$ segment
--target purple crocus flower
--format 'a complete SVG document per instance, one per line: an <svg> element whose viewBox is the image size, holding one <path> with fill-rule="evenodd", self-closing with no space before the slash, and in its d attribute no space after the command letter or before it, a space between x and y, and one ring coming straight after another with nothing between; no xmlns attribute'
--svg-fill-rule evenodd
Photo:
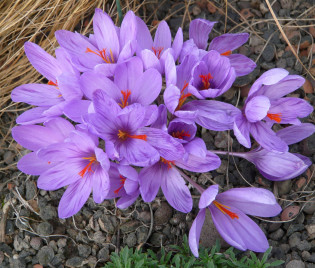
<svg viewBox="0 0 315 268"><path fill-rule="evenodd" d="M26 125L13 127L11 131L13 138L20 144L27 149L31 150L32 152L25 155L20 159L17 165L18 169L27 174L34 175L40 175L48 169L55 165L55 163L51 163L37 156L37 152L41 149L46 147L52 144L60 143L64 141L70 134L74 129L73 125L68 121L62 118L56 118L48 121L44 123L44 126L34 125Z"/></svg>
<svg viewBox="0 0 315 268"><path fill-rule="evenodd" d="M89 197L92 189L93 191L93 198L96 203L102 203L110 188L109 181L108 171L110 164L107 156L102 149L98 148L98 138L79 131L75 131L70 134L69 139L65 142L51 145L39 151L38 156L42 159L56 164L54 166L42 173L38 179L38 188L51 191L56 190L65 186L69 185L61 198L58 209L58 214L60 218L67 218L77 213L82 207Z"/></svg>
<svg viewBox="0 0 315 268"><path fill-rule="evenodd" d="M197 127L195 123L186 119L176 118L169 122L168 130L167 130L170 135L177 139L178 139L178 141L182 143L186 143L192 140L195 136L197 129Z"/></svg>
<svg viewBox="0 0 315 268"><path fill-rule="evenodd" d="M121 209L125 209L134 203L137 199L140 193L139 188L138 173L135 169L130 166L122 165L117 164L112 162L109 171L110 189L108 193L104 199L111 199L119 197L119 199L116 204L117 207Z"/></svg>
<svg viewBox="0 0 315 268"><path fill-rule="evenodd" d="M136 35L136 22L134 13L131 11L127 12L122 22L120 29L115 26L110 16L100 9L96 9L93 21L93 26L94 34L88 38L78 33L74 33L64 30L55 31L56 38L61 47L65 48L71 56L73 64L82 72L84 72L95 68L104 73L108 76L112 76L116 67L116 63L120 63L133 56L136 48L136 43L135 39Z"/></svg>
<svg viewBox="0 0 315 268"><path fill-rule="evenodd" d="M238 48L248 41L249 34L245 33L241 33L237 34L224 34L220 36L214 38L209 44L208 51L214 50L223 56L229 59L231 67L235 69L236 76L241 76L246 75L253 71L256 65L252 60L241 54L232 54L232 51ZM211 22L204 19L196 19L190 22L189 35L190 39L184 43L180 57L181 61L188 55L191 54L198 56L201 59L207 52L208 41L209 35L213 27L216 22Z"/></svg>
<svg viewBox="0 0 315 268"><path fill-rule="evenodd" d="M190 192L182 176L175 166L194 172L207 172L218 168L221 163L219 158L214 154L207 150L203 140L199 138L196 138L184 145L186 153L184 157L180 154L183 157L178 160L171 161L162 157L161 156L160 161L151 166L145 167L140 171L139 176L141 196L145 202L150 202L156 197L160 186L169 204L177 210L186 213L192 209L192 200Z"/></svg>
<svg viewBox="0 0 315 268"><path fill-rule="evenodd" d="M180 142L176 141L172 136L159 129L144 127L153 123L156 120L157 112L154 118L145 106L135 103L122 109L113 99L107 97L102 90L97 90L94 94L93 102L96 113L87 115L86 119L96 130L101 138L112 143L119 155L121 160L123 159L128 164L140 166L146 166L151 165L159 161L160 157L165 157L171 160L175 160L179 154L184 154L184 149Z"/></svg>
<svg viewBox="0 0 315 268"><path fill-rule="evenodd" d="M296 177L306 171L306 169L310 166L312 162L308 158L304 156L299 154L286 152L281 154L275 152L269 151L261 147L259 147L251 151L243 153L230 153L233 155L244 158L253 163L264 177L270 180L277 181L281 181L291 179ZM315 127L313 124L306 123L299 125L293 125L282 129L277 132L276 135L289 145L299 142L307 137L311 135L315 132Z"/></svg>
<svg viewBox="0 0 315 268"><path fill-rule="evenodd" d="M257 142L265 149L282 152L286 152L288 148L287 144L271 130L270 126L275 122L285 124L300 124L298 117L304 117L308 115L313 111L313 107L304 100L298 98L282 97L297 89L304 83L304 79L296 75L289 75L287 71L283 69L276 68L265 72L252 86L250 90L244 106L241 112L236 116L234 126L234 133L240 143L249 149L251 147L250 134L254 137Z"/></svg>
<svg viewBox="0 0 315 268"><path fill-rule="evenodd" d="M255 222L249 218L246 214L263 217L272 217L277 215L281 212L281 208L278 204L273 194L268 190L257 188L234 188L222 193L218 194L218 185L214 185L202 192L199 203L200 210L191 227L189 234L189 243L192 253L197 257L200 255L198 253L200 234L205 218L206 209L209 209L215 226L224 240L231 245L236 248L244 251L248 249L257 252L265 252L269 247L267 238L263 232Z"/></svg>
<svg viewBox="0 0 315 268"><path fill-rule="evenodd" d="M72 65L70 61L69 56L65 50L61 48L56 49L56 58L53 57L36 44L27 41L24 46L27 57L36 70L49 80L47 85L45 84L25 84L17 87L12 91L11 96L12 100L16 102L25 102L31 105L39 106L25 112L16 119L17 123L22 124L28 124L41 123L55 117L59 116L63 114L63 109L67 102L77 99L82 99L83 94L80 88L79 81L80 73Z"/></svg>
<svg viewBox="0 0 315 268"><path fill-rule="evenodd" d="M179 28L174 39L173 43L170 29L168 25L165 21L161 21L159 24L155 34L154 41L153 41L149 30L146 25L144 21L137 17L137 55L141 57L143 61L145 69L153 67L162 73L164 73L164 66L165 58L169 52L176 61L179 55L182 48L183 42L183 33L181 28Z"/></svg>

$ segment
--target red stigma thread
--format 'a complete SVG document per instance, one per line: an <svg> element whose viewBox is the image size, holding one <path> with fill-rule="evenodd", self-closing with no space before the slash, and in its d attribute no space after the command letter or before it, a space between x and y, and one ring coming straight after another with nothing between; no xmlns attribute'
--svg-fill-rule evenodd
<svg viewBox="0 0 315 268"><path fill-rule="evenodd" d="M161 157L160 156L160 161L165 164L167 165L168 169L172 168L172 165L174 165L174 161L170 161L165 159Z"/></svg>
<svg viewBox="0 0 315 268"><path fill-rule="evenodd" d="M183 139L185 137L190 137L190 134L189 133L184 131L183 129L180 133L180 131L174 132L173 131L172 136L179 139Z"/></svg>
<svg viewBox="0 0 315 268"><path fill-rule="evenodd" d="M158 48L152 47L152 50L157 57L159 59L160 59L161 53L162 52L164 48L162 47L156 47Z"/></svg>
<svg viewBox="0 0 315 268"><path fill-rule="evenodd" d="M125 183L126 179L126 178L121 175L119 175L121 179L120 180L120 187L113 192L116 194L120 193L119 192L123 187Z"/></svg>
<svg viewBox="0 0 315 268"><path fill-rule="evenodd" d="M107 63L113 63L115 62L113 54L111 48L110 51L110 57L106 55L106 49L98 50L97 51L97 52L94 51L89 48L87 48L85 52L86 53L92 53L100 57Z"/></svg>
<svg viewBox="0 0 315 268"><path fill-rule="evenodd" d="M239 216L235 213L234 213L229 210L227 210L231 208L227 206L219 203L220 202L214 201L213 200L213 204L224 214L226 214L232 219L239 219Z"/></svg>
<svg viewBox="0 0 315 268"><path fill-rule="evenodd" d="M130 135L129 133L119 130L117 136L118 134L119 139L124 140L126 140L128 138L141 139L146 141L147 140L147 136L145 135Z"/></svg>
<svg viewBox="0 0 315 268"><path fill-rule="evenodd" d="M186 80L183 87L181 90L181 96L180 96L178 105L176 109L174 110L176 111L180 109L184 103L186 99L192 95L191 93L184 94L185 89L188 87L188 83L186 83Z"/></svg>
<svg viewBox="0 0 315 268"><path fill-rule="evenodd" d="M232 54L232 51L230 50L227 51L220 54L220 55L224 56L228 56Z"/></svg>
<svg viewBox="0 0 315 268"><path fill-rule="evenodd" d="M120 107L125 108L127 105L128 107L128 98L130 97L131 93L132 92L128 89L125 91L121 90L121 94L124 96L121 98L121 104L119 104Z"/></svg>
<svg viewBox="0 0 315 268"><path fill-rule="evenodd" d="M209 89L210 87L210 79L213 79L212 75L209 73L205 75L199 75L200 79L201 77L201 81L203 84L203 89Z"/></svg>
<svg viewBox="0 0 315 268"><path fill-rule="evenodd" d="M54 82L50 80L48 81L48 85L50 85L58 87L57 81L55 82Z"/></svg>
<svg viewBox="0 0 315 268"><path fill-rule="evenodd" d="M275 114L267 113L267 117L271 119L272 120L276 121L278 123L282 122L281 121L282 114L280 113Z"/></svg>
<svg viewBox="0 0 315 268"><path fill-rule="evenodd" d="M94 172L91 167L92 167L92 164L97 161L95 156L90 156L92 157L82 157L84 158L82 159L89 160L88 164L78 173L82 178L84 176L86 172Z"/></svg>

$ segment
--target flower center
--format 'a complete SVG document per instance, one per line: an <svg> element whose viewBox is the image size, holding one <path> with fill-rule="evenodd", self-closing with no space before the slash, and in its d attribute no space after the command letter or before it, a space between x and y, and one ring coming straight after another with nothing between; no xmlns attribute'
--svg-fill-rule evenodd
<svg viewBox="0 0 315 268"><path fill-rule="evenodd" d="M158 59L160 59L161 55L162 52L164 48L162 47L152 47L152 50Z"/></svg>
<svg viewBox="0 0 315 268"><path fill-rule="evenodd" d="M184 137L190 137L190 134L189 133L184 131L183 129L180 133L180 131L174 132L172 134L173 137L180 139L184 139Z"/></svg>
<svg viewBox="0 0 315 268"><path fill-rule="evenodd" d="M220 55L224 56L228 56L232 54L232 51L230 50L227 51L220 54Z"/></svg>
<svg viewBox="0 0 315 268"><path fill-rule="evenodd" d="M118 135L117 133L118 138L124 141L125 140L128 138L141 139L146 141L147 140L147 136L145 135L131 135L127 132L121 131L123 130L118 130Z"/></svg>
<svg viewBox="0 0 315 268"><path fill-rule="evenodd" d="M88 164L78 173L83 179L83 175L84 176L86 172L95 172L92 169L92 164L95 162L97 162L96 157L94 154L93 156L89 157L83 157L84 160L88 160L89 161Z"/></svg>
<svg viewBox="0 0 315 268"><path fill-rule="evenodd" d="M187 87L188 87L188 83L186 83L186 80L183 87L181 90L181 96L180 96L178 105L176 109L174 110L176 111L180 109L184 103L186 99L192 95L191 93L187 93L185 94L184 92Z"/></svg>
<svg viewBox="0 0 315 268"><path fill-rule="evenodd" d="M232 212L229 210L227 210L231 208L227 206L220 203L216 201L213 201L213 203L223 214L227 214L231 219L235 219L233 218L239 219L238 215L237 214Z"/></svg>
<svg viewBox="0 0 315 268"><path fill-rule="evenodd" d="M115 190L114 193L116 194L120 193L119 192L123 187L125 183L126 179L126 178L121 175L119 175L121 179L120 180L120 187Z"/></svg>
<svg viewBox="0 0 315 268"><path fill-rule="evenodd" d="M107 63L115 63L115 61L111 48L110 51L110 56L106 55L106 49L98 50L94 51L89 48L87 48L85 52L86 53L92 53L100 57Z"/></svg>
<svg viewBox="0 0 315 268"><path fill-rule="evenodd" d="M123 97L121 99L121 104L118 105L122 108L126 108L124 107L128 106L128 98L130 97L131 93L132 92L128 89L125 91L121 90L121 93Z"/></svg>
<svg viewBox="0 0 315 268"><path fill-rule="evenodd" d="M59 89L58 84L56 79L56 82L54 82L50 80L49 80L47 84L53 86L55 86L58 91ZM62 94L60 94L56 97L62 97Z"/></svg>
<svg viewBox="0 0 315 268"><path fill-rule="evenodd" d="M201 79L202 85L203 83L203 88L201 89L209 89L210 87L210 79L213 79L212 75L209 73L205 75L199 75L199 76Z"/></svg>
<svg viewBox="0 0 315 268"><path fill-rule="evenodd" d="M167 160L162 157L160 157L160 161L164 164L167 165L168 169L172 168L172 165L174 165L174 161L171 161Z"/></svg>
<svg viewBox="0 0 315 268"><path fill-rule="evenodd" d="M269 113L267 113L267 117L271 119L272 120L277 121L275 122L280 123L281 121L282 114L280 113L275 114Z"/></svg>

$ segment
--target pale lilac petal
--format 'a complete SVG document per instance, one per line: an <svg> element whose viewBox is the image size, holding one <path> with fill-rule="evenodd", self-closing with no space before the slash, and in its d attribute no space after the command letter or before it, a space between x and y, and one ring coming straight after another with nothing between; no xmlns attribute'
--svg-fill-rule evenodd
<svg viewBox="0 0 315 268"><path fill-rule="evenodd" d="M61 116L63 115L64 107L65 107L67 103L66 101L63 101L59 103L50 107L46 110L43 113L44 116L50 117L54 117Z"/></svg>
<svg viewBox="0 0 315 268"><path fill-rule="evenodd" d="M58 84L60 91L60 93L65 100L70 101L74 99L80 100L82 98L83 94L82 90L81 89L79 81L79 77L77 75L64 73L58 77Z"/></svg>
<svg viewBox="0 0 315 268"><path fill-rule="evenodd" d="M74 100L69 102L68 102L64 108L64 114L70 119L75 122L82 123L84 122L82 116L88 114L88 110L90 105L91 105L91 101L87 100Z"/></svg>
<svg viewBox="0 0 315 268"><path fill-rule="evenodd" d="M107 96L105 92L101 90L97 90L93 95L93 101L95 112L98 113L103 116L106 120L107 121L111 121L112 118L117 116L121 109L117 103L112 99Z"/></svg>
<svg viewBox="0 0 315 268"><path fill-rule="evenodd" d="M280 206L277 202L275 197L273 193L265 189L259 188L252 188L249 187L245 188L234 188L224 192L217 195L216 200L219 202L231 207L234 207L242 211L243 213L256 216L263 217L273 217L278 215L282 210Z"/></svg>
<svg viewBox="0 0 315 268"><path fill-rule="evenodd" d="M170 53L168 54L167 54L165 62L165 73L166 87L170 86L171 84L176 85L177 79L177 75L175 62L173 57Z"/></svg>
<svg viewBox="0 0 315 268"><path fill-rule="evenodd" d="M186 185L184 180L178 171L174 168L169 168L165 166L162 170L162 176L161 187L165 197L168 202L172 207L181 212L186 213L190 212L192 208L193 203L191 195L189 190Z"/></svg>
<svg viewBox="0 0 315 268"><path fill-rule="evenodd" d="M95 144L95 139L93 139L92 134L88 135L90 134L84 132L78 131L73 131L70 135L68 140L72 143L75 144L78 149L80 149L81 153L83 151L89 153L94 152L95 147L99 144ZM96 139L97 143L98 141L98 139Z"/></svg>
<svg viewBox="0 0 315 268"><path fill-rule="evenodd" d="M149 202L153 201L156 196L161 185L162 176L161 163L157 163L152 166L142 168L139 174L140 192L142 197L145 202Z"/></svg>
<svg viewBox="0 0 315 268"><path fill-rule="evenodd" d="M207 207L215 200L217 195L218 195L219 189L218 185L213 185L209 187L203 192L202 193L200 197L199 204L199 209L203 209Z"/></svg>
<svg viewBox="0 0 315 268"><path fill-rule="evenodd" d="M116 118L116 122L119 127L127 130L131 133L142 127L146 125L147 121L145 119L146 112L146 108L140 104L136 103L129 105L120 111Z"/></svg>
<svg viewBox="0 0 315 268"><path fill-rule="evenodd" d="M197 128L196 124L192 121L184 119L179 118L175 118L169 123L168 132L169 134L178 139L179 139L180 142L185 143L186 143L194 139L197 129Z"/></svg>
<svg viewBox="0 0 315 268"><path fill-rule="evenodd" d="M96 203L100 203L104 200L110 189L109 178L108 174L106 170L100 166L98 167L97 167L93 174L92 173L91 177L93 192L93 198ZM83 178L86 180L89 178Z"/></svg>
<svg viewBox="0 0 315 268"><path fill-rule="evenodd" d="M304 124L297 125L293 125L282 129L275 134L289 145L299 142L313 134L315 131L315 125L310 123L302 123Z"/></svg>
<svg viewBox="0 0 315 268"><path fill-rule="evenodd" d="M109 77L115 76L114 75L117 65L116 63L112 63L110 64L97 64L94 68L94 70L98 73L102 73L104 76Z"/></svg>
<svg viewBox="0 0 315 268"><path fill-rule="evenodd" d="M37 152L37 156L41 159L45 160L45 161L54 163L61 162L65 162L69 160L71 158L80 158L82 157L82 153L81 153L79 148L77 148L74 144L67 142L63 142L59 143L54 143L46 147L41 149Z"/></svg>
<svg viewBox="0 0 315 268"><path fill-rule="evenodd" d="M235 120L233 128L234 134L239 142L241 144L247 148L251 148L251 143L249 129L250 129L249 124L249 123L246 119L241 113L240 115L235 118Z"/></svg>
<svg viewBox="0 0 315 268"><path fill-rule="evenodd" d="M231 219L227 214L223 214L218 208L213 205L209 207L212 215L213 222L218 231L225 241L236 248L244 251L248 249L257 252L265 252L269 248L268 241L265 235L258 225L241 211L231 207L231 211L237 214L239 218L237 219Z"/></svg>
<svg viewBox="0 0 315 268"><path fill-rule="evenodd" d="M205 209L201 209L193 222L189 232L189 246L192 252L195 257L199 257L199 252L198 254L200 235L201 231L204 223L206 210Z"/></svg>
<svg viewBox="0 0 315 268"><path fill-rule="evenodd" d="M174 114L175 111L179 103L179 101L181 93L177 86L173 85L169 85L165 90L163 96L165 104L165 105L170 113Z"/></svg>
<svg viewBox="0 0 315 268"><path fill-rule="evenodd" d="M183 46L179 57L179 61L182 63L185 58L191 56L196 57L199 61L199 50L197 46L191 38L183 43Z"/></svg>
<svg viewBox="0 0 315 268"><path fill-rule="evenodd" d="M63 101L63 99L60 95L60 91L53 86L41 84L26 84L19 86L14 89L11 94L11 97L14 102L23 102L27 103L31 105L40 106L50 106L55 105Z"/></svg>
<svg viewBox="0 0 315 268"><path fill-rule="evenodd" d="M174 39L173 41L172 48L174 52L174 59L177 60L181 51L183 44L183 33L181 27L179 27L176 34Z"/></svg>
<svg viewBox="0 0 315 268"><path fill-rule="evenodd" d="M232 54L228 56L228 58L230 61L231 67L235 68L236 76L243 76L248 74L252 72L256 67L256 63L249 58L241 54Z"/></svg>
<svg viewBox="0 0 315 268"><path fill-rule="evenodd" d="M36 176L41 174L51 167L53 165L51 164L50 166L48 162L41 159L37 157L36 152L31 152L21 158L17 164L18 169L27 174L32 175L36 175Z"/></svg>
<svg viewBox="0 0 315 268"><path fill-rule="evenodd" d="M140 51L146 49L151 49L153 45L153 41L149 30L144 21L138 17L136 17L137 25L137 40L138 46L137 53L138 57L140 55Z"/></svg>
<svg viewBox="0 0 315 268"><path fill-rule="evenodd" d="M264 122L259 121L250 125L250 132L254 138L260 145L266 149L271 151L286 152L288 151L288 147L286 143L278 137L276 135Z"/></svg>
<svg viewBox="0 0 315 268"><path fill-rule="evenodd" d="M171 136L167 133L162 130L159 129L149 128L146 127L144 128L139 129L138 133L141 135L146 135L147 137L147 142L157 150L162 157L170 161L180 159L184 153L185 152L184 148L181 143L177 141Z"/></svg>
<svg viewBox="0 0 315 268"><path fill-rule="evenodd" d="M120 209L125 209L127 208L134 203L137 199L139 195L140 194L136 194L134 195L125 195L119 198L119 199L116 204L116 206Z"/></svg>
<svg viewBox="0 0 315 268"><path fill-rule="evenodd" d="M144 120L143 125L146 126L153 124L157 119L159 115L158 107L155 105L151 105L147 106L144 106L145 110L145 116Z"/></svg>
<svg viewBox="0 0 315 268"><path fill-rule="evenodd" d="M80 180L70 185L69 186L63 195L60 201L58 208L58 214L59 218L67 218L72 216L78 212L83 206L88 199L90 195L92 186L91 184L92 184L91 180L87 179L88 180Z"/></svg>
<svg viewBox="0 0 315 268"><path fill-rule="evenodd" d="M135 40L131 40L133 41L129 41L125 44L120 53L117 62L118 64L126 61L133 57L136 51L137 47L137 41ZM113 65L112 63L111 65Z"/></svg>
<svg viewBox="0 0 315 268"><path fill-rule="evenodd" d="M246 43L249 37L249 34L247 33L230 34L228 33L229 34L224 34L214 38L211 42L209 46L209 51L211 50L215 50L219 52L219 53L223 53L228 51L232 51L236 49Z"/></svg>
<svg viewBox="0 0 315 268"><path fill-rule="evenodd" d="M37 107L26 111L17 117L16 122L17 124L26 125L32 124L41 123L47 120L49 120L50 117L43 115L43 112L47 110L50 107L41 106L43 107Z"/></svg>
<svg viewBox="0 0 315 268"><path fill-rule="evenodd" d="M195 19L190 22L189 33L189 38L192 39L199 49L205 49L207 48L209 35L213 27L216 22L211 22L207 20L203 19Z"/></svg>
<svg viewBox="0 0 315 268"><path fill-rule="evenodd" d="M167 110L164 104L162 104L158 106L158 115L156 120L151 125L152 128L156 128L160 129L164 131L167 131Z"/></svg>
<svg viewBox="0 0 315 268"><path fill-rule="evenodd" d="M26 42L24 45L25 53L29 60L36 70L49 80L53 81L51 82L56 82L58 76L62 74L61 68L57 60L45 51L39 46L31 42Z"/></svg>
<svg viewBox="0 0 315 268"><path fill-rule="evenodd" d="M62 118L55 118L44 123L44 125L45 127L50 129L56 133L60 136L60 141L61 141L67 137L68 137L71 132L75 129L73 125L67 120Z"/></svg>
<svg viewBox="0 0 315 268"><path fill-rule="evenodd" d="M137 23L135 14L130 9L125 15L120 28L120 43L121 47L123 47L130 41L132 41L136 39L137 29Z"/></svg>
<svg viewBox="0 0 315 268"><path fill-rule="evenodd" d="M98 46L99 50L106 49L106 55L110 55L109 52L111 50L115 59L117 60L120 49L119 41L115 27L115 26L111 18L105 13L100 9L96 9L95 14L93 20L93 27L95 39Z"/></svg>
<svg viewBox="0 0 315 268"><path fill-rule="evenodd" d="M121 175L125 177L126 179L124 186L125 190L128 195L132 195L133 194L138 190L139 186L138 173L135 169L130 166L119 165L118 169Z"/></svg>
<svg viewBox="0 0 315 268"><path fill-rule="evenodd" d="M207 153L207 150L205 142L201 138L195 137L193 140L186 144L184 146L186 153L188 153L197 156L201 158L205 158Z"/></svg>
<svg viewBox="0 0 315 268"><path fill-rule="evenodd" d="M198 61L198 57L192 55L188 55L182 62L181 64L177 66L177 83L176 85L181 89L189 82L192 76L192 71L194 67Z"/></svg>
<svg viewBox="0 0 315 268"><path fill-rule="evenodd" d="M266 117L268 111L270 107L270 102L268 98L264 96L258 96L251 98L249 102L248 101L245 107L245 114L248 121L253 123L261 120L265 117Z"/></svg>
<svg viewBox="0 0 315 268"><path fill-rule="evenodd" d="M165 21L161 21L158 26L158 27L156 31L154 40L153 45L156 48L162 48L165 50L171 47L171 43L172 39L170 29L168 25Z"/></svg>
<svg viewBox="0 0 315 268"><path fill-rule="evenodd" d="M63 73L65 73L75 75L79 75L80 73L75 67L72 62L71 56L70 55L67 51L67 50L61 47L58 47L55 51L56 58L60 65L60 67Z"/></svg>
<svg viewBox="0 0 315 268"><path fill-rule="evenodd" d="M150 68L154 68L161 72L161 68L159 59L156 56L151 50L146 49L141 51L141 58L143 62L144 66L145 71L146 70Z"/></svg>

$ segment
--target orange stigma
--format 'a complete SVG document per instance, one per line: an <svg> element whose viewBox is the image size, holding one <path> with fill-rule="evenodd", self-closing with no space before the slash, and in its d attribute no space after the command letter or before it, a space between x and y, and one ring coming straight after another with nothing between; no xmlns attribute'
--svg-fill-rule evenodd
<svg viewBox="0 0 315 268"><path fill-rule="evenodd" d="M121 90L121 94L124 96L121 98L121 104L118 105L122 108L126 108L124 107L128 106L128 98L130 97L131 93L132 92L128 89L125 91Z"/></svg>
<svg viewBox="0 0 315 268"><path fill-rule="evenodd" d="M190 137L190 134L189 133L184 131L183 129L180 133L180 131L174 132L173 131L172 136L179 139L183 139L185 137Z"/></svg>
<svg viewBox="0 0 315 268"><path fill-rule="evenodd" d="M162 47L156 47L158 48L152 47L152 49L157 58L160 59L161 55L161 51L162 52L164 48Z"/></svg>
<svg viewBox="0 0 315 268"><path fill-rule="evenodd" d="M115 190L114 193L116 194L120 193L119 192L123 187L125 183L126 179L126 178L121 175L119 175L121 179L120 180L120 187Z"/></svg>
<svg viewBox="0 0 315 268"><path fill-rule="evenodd" d="M115 62L113 54L111 48L110 51L110 57L106 55L106 49L98 50L97 51L97 52L94 51L89 48L87 48L85 52L86 53L92 53L100 57L107 63L113 63Z"/></svg>
<svg viewBox="0 0 315 268"><path fill-rule="evenodd" d="M282 114L280 113L275 114L267 113L267 117L271 119L272 120L276 121L278 123L282 122L281 121Z"/></svg>
<svg viewBox="0 0 315 268"><path fill-rule="evenodd" d="M55 82L54 82L50 80L48 81L48 85L50 85L58 87L57 81Z"/></svg>
<svg viewBox="0 0 315 268"><path fill-rule="evenodd" d="M226 214L232 219L239 219L238 215L237 214L232 212L229 210L227 210L231 208L227 206L219 203L220 202L214 201L213 200L213 204L224 214Z"/></svg>
<svg viewBox="0 0 315 268"><path fill-rule="evenodd" d="M167 165L168 169L172 168L172 163L174 166L174 161L170 161L165 159L162 157L160 157L160 161L165 164Z"/></svg>
<svg viewBox="0 0 315 268"><path fill-rule="evenodd" d="M210 87L210 79L213 79L212 75L209 73L205 75L199 75L200 79L201 77L201 81L203 84L203 89L209 89Z"/></svg>
<svg viewBox="0 0 315 268"><path fill-rule="evenodd" d="M130 135L129 133L119 130L118 129L118 134L117 134L119 138L120 139L124 141L125 140L128 138L141 139L146 141L147 140L147 136L145 135Z"/></svg>
<svg viewBox="0 0 315 268"><path fill-rule="evenodd" d="M232 51L230 50L227 51L220 54L220 55L224 56L228 56L232 54Z"/></svg>
<svg viewBox="0 0 315 268"><path fill-rule="evenodd" d="M180 96L178 105L176 109L174 110L176 111L180 109L184 103L186 99L192 95L191 93L184 94L185 89L188 87L188 83L185 81L183 88L181 90L181 96Z"/></svg>
<svg viewBox="0 0 315 268"><path fill-rule="evenodd" d="M88 164L78 173L82 178L84 176L86 172L94 172L91 167L92 167L92 164L97 161L95 155L94 156L88 157L83 157L83 159L88 160L89 160Z"/></svg>

